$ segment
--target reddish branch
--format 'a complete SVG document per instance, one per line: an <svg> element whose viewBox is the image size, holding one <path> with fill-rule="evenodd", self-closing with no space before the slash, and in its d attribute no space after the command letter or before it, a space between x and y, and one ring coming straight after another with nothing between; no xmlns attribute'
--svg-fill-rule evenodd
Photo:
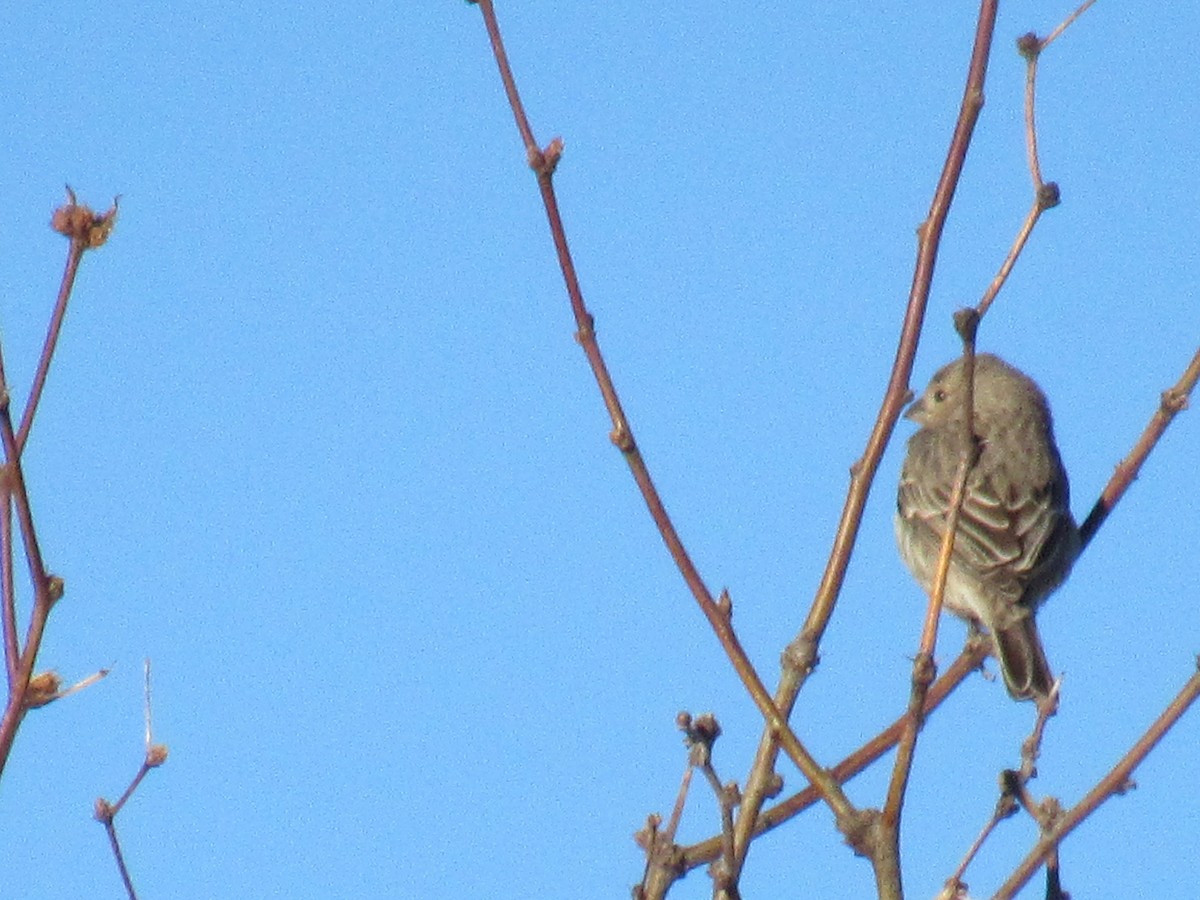
<svg viewBox="0 0 1200 900"><path fill-rule="evenodd" d="M819 788L838 819L851 818L857 813L837 783L799 741L776 706L735 633L731 620L731 604L725 594L720 603L714 600L686 550L670 518L640 452L597 341L593 317L586 307L565 233L553 184L553 175L563 151L563 140L556 138L543 150L538 147L526 117L504 48L491 0L476 0L482 12L500 74L531 167L535 173L576 324L576 339L585 352L612 422L611 440L622 454L668 550L740 678L768 723L768 728L808 780Z"/></svg>
<svg viewBox="0 0 1200 900"><path fill-rule="evenodd" d="M28 709L56 697L41 690L31 696L35 664L51 609L63 592L63 580L46 571L37 537L22 466L21 457L46 379L79 262L86 251L103 245L111 232L117 214L116 202L108 212L99 215L79 203L68 187L68 202L53 213L51 226L71 240L63 280L19 430L14 428L3 358L0 353L0 438L5 460L0 481L0 611L3 621L3 638L9 693L0 725L0 774L7 762L17 731ZM33 591L33 602L23 644L19 640L15 593L12 515L14 508Z"/></svg>

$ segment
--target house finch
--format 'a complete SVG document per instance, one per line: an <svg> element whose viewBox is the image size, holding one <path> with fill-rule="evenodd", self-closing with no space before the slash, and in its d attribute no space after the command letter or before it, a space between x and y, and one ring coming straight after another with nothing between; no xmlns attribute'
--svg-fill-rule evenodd
<svg viewBox="0 0 1200 900"><path fill-rule="evenodd" d="M1042 698L1050 692L1053 680L1033 618L1038 605L1066 579L1079 549L1078 529L1070 511L1068 478L1054 440L1051 416L1045 396L1032 379L992 354L975 357L973 429L980 453L966 484L944 595L945 608L990 633L1005 685L1013 699ZM957 472L963 454L971 450L965 431L966 406L964 362L961 358L941 368L905 415L923 426L910 438L900 478L895 526L901 557L926 592L931 592Z"/></svg>

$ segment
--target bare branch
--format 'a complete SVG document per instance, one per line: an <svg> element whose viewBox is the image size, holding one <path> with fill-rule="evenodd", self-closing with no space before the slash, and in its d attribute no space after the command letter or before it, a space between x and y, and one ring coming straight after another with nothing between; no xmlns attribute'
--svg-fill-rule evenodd
<svg viewBox="0 0 1200 900"><path fill-rule="evenodd" d="M838 818L850 817L856 811L838 785L792 733L785 716L780 713L733 630L729 602L717 603L702 580L666 511L635 440L595 334L593 317L586 307L566 237L553 184L553 174L563 151L563 142L556 137L544 151L538 148L527 120L504 49L491 0L478 0L505 88L531 165L535 173L577 327L576 338L586 354L612 422L611 440L622 453L663 540L699 606L712 627L738 675L768 723L767 727L811 783L818 785Z"/></svg>
<svg viewBox="0 0 1200 900"><path fill-rule="evenodd" d="M982 0L962 100L946 159L925 221L919 227L917 259L893 367L879 412L861 458L851 468L851 481L827 564L804 625L784 657L784 669L775 696L776 707L789 718L798 693L811 669L789 664L793 659L812 660L832 614L847 570L873 480L902 409L911 392L908 386L924 317L941 237L983 103L983 92L999 0ZM757 825L756 819L772 783L777 749L773 733L765 731L745 789L737 829L739 867L743 862Z"/></svg>
<svg viewBox="0 0 1200 900"><path fill-rule="evenodd" d="M1197 350L1178 382L1162 393L1159 405L1143 433L1132 449L1129 455L1119 463L1113 475L1086 519L1080 527L1081 546L1085 549L1113 509L1138 475L1145 461L1176 415L1187 407L1190 394L1200 379L1200 350Z"/></svg>
<svg viewBox="0 0 1200 900"><path fill-rule="evenodd" d="M1126 754L1077 805L1063 813L1054 827L1045 832L1028 855L994 895L994 900L1004 900L1013 896L1024 886L1061 842L1070 833L1101 805L1111 797L1125 792L1131 786L1133 772L1200 695L1200 670L1190 677L1176 697Z"/></svg>
<svg viewBox="0 0 1200 900"><path fill-rule="evenodd" d="M113 804L102 798L97 799L94 806L94 817L105 826L118 868L130 900L136 900L136 896L115 828L115 817L129 800L149 772L165 763L168 756L168 749L165 745L152 743L152 732L150 674L150 660L146 659L144 665L145 756L138 771L117 802Z"/></svg>
<svg viewBox="0 0 1200 900"><path fill-rule="evenodd" d="M988 654L988 642L973 637L942 676L931 686L926 697L923 715L927 718L969 674L979 669ZM894 722L865 744L830 769L831 775L843 784L867 769L895 746L901 735L908 715L906 710ZM819 802L820 796L814 787L809 786L759 814L755 836L770 831ZM720 851L719 835L683 849L684 866L681 875L698 866L716 859ZM773 797L778 791L778 779L768 794Z"/></svg>
<svg viewBox="0 0 1200 900"><path fill-rule="evenodd" d="M62 595L64 587L62 579L47 572L36 533L21 461L21 454L44 383L80 259L85 251L104 245L116 222L117 200L106 213L98 214L77 202L73 191L67 186L67 202L53 213L50 226L70 239L66 269L46 341L19 432L13 427L7 379L2 352L0 356L0 442L3 446L5 461L0 479L0 612L3 623L3 641L9 690L7 703L0 721L0 774L7 761L17 732L27 710L58 697L58 685L50 692L44 679L31 686L34 668L51 608ZM19 643L15 599L12 511L14 507L33 589L33 602L23 646Z"/></svg>

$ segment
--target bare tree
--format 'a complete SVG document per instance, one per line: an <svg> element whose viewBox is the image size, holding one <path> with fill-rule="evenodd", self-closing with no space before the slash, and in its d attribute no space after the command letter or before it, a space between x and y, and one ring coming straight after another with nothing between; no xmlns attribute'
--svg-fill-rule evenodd
<svg viewBox="0 0 1200 900"><path fill-rule="evenodd" d="M714 598L692 561L665 508L636 441L596 337L592 315L584 301L556 197L553 177L565 146L558 137L543 147L534 137L507 58L491 0L474 0L480 7L507 97L543 202L576 325L575 337L584 351L612 423L611 440L623 456L671 556L765 723L758 750L742 783L721 781L713 764L713 746L721 730L715 716L681 714L678 721L690 749L685 773L673 811L667 820L652 815L637 836L647 861L635 897L660 898L686 873L708 863L714 897L735 899L754 839L818 803L827 806L847 843L872 864L879 898L895 900L903 896L900 823L924 719L988 656L991 642L984 635L973 636L955 661L938 677L933 655L958 511L974 459L964 451L934 587L915 655L908 707L867 743L834 765L818 760L789 722L796 700L819 660L818 648L835 611L872 483L899 416L911 395L909 385L942 235L981 111L996 19L998 0L982 0L968 58L968 73L944 165L920 230L916 261L893 364L872 429L860 458L851 467L851 480L823 574L804 622L782 653L782 673L772 692L743 648L734 625L733 602L727 592ZM1030 786L1047 725L1057 706L1056 693L1040 704L1034 728L1021 747L1019 767L1003 772L995 811L946 883L942 897L965 896L965 873L998 823L1022 810L1036 821L1041 835L994 896L1011 897L1044 866L1047 897L1063 897L1056 851L1062 841L1105 801L1126 788L1136 767L1200 694L1200 675L1193 672L1161 715L1077 804L1065 808L1055 797L1036 798ZM1042 54L1095 0L1089 0L1044 37L1027 33L1017 44L1026 61L1025 130L1032 199L1026 218L978 303L954 316L967 365L971 365L977 333L1043 214L1059 203L1058 185L1043 179L1038 153L1035 108L1038 62ZM1182 366L1180 380L1163 393L1149 424L1114 474L1081 527L1081 544L1086 548L1200 378L1199 352ZM675 840L695 770L699 770L719 800L720 830L707 840L682 847ZM843 790L845 781L877 762L893 747L896 751L885 795L876 809L854 805ZM781 751L800 769L809 784L780 800L781 782L775 766Z"/></svg>

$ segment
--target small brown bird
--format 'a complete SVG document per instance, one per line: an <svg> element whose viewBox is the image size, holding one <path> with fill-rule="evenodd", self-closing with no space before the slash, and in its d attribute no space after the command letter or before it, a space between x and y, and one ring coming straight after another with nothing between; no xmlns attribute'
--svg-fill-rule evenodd
<svg viewBox="0 0 1200 900"><path fill-rule="evenodd" d="M991 633L1004 683L1013 699L1038 699L1048 695L1054 681L1035 625L1035 610L1066 578L1079 551L1079 533L1069 508L1069 481L1055 443L1051 416L1045 396L1032 379L992 354L979 354L975 360L973 429L980 450L961 509L944 597L946 609ZM931 591L957 471L965 446L966 382L962 358L941 368L905 415L922 426L910 439L899 483L895 529L902 559L927 593Z"/></svg>

